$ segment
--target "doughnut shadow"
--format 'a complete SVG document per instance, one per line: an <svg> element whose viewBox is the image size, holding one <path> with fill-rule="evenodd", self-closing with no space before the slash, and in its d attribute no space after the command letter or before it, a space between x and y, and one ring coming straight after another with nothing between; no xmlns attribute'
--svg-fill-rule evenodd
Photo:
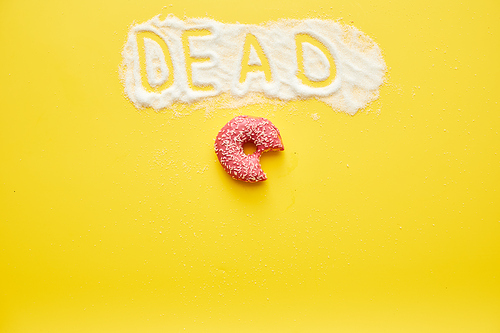
<svg viewBox="0 0 500 333"><path fill-rule="evenodd" d="M250 183L233 179L220 165L215 158L213 163L216 174L218 186L222 191L227 193L234 200L246 207L260 207L259 209L266 207L272 202L271 194L276 186L281 186L283 181L278 179L287 175L287 171L285 167L286 162L286 158L283 151L270 151L262 154L261 159L261 164L269 179L263 181L254 183Z"/></svg>

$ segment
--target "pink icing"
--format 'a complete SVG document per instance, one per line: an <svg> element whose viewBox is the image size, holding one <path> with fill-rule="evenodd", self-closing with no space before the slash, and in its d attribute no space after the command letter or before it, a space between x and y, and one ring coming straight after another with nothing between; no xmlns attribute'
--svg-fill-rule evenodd
<svg viewBox="0 0 500 333"><path fill-rule="evenodd" d="M263 152L274 150L282 151L284 148L279 131L270 121L264 118L245 116L237 116L231 120L220 130L215 141L215 151L220 162L223 167L228 174L235 179L250 182L257 182L266 180L267 178L260 165L260 157ZM256 151L252 154L246 155L243 150L243 145L248 142L253 142L256 147Z"/></svg>

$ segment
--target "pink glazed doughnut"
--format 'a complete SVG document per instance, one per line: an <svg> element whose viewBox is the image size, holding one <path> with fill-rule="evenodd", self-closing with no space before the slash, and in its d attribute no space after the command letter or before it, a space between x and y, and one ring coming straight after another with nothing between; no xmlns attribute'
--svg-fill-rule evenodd
<svg viewBox="0 0 500 333"><path fill-rule="evenodd" d="M252 183L266 180L267 178L260 165L260 157L262 153L273 150L282 151L284 148L279 130L268 120L264 118L245 116L237 116L231 120L221 129L216 138L214 147L218 158L225 171L233 178L239 180ZM246 155L243 150L243 145L248 142L253 142L256 147L256 151L252 154Z"/></svg>

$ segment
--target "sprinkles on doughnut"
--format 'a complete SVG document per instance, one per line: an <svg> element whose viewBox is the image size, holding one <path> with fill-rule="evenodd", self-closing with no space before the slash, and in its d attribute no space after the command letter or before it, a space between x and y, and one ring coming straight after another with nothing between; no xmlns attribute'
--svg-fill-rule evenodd
<svg viewBox="0 0 500 333"><path fill-rule="evenodd" d="M279 131L270 121L264 118L247 116L237 116L231 120L221 129L216 138L214 147L218 158L225 171L233 178L239 180L252 183L266 180L267 178L260 165L260 157L262 153L273 150L280 151L284 150L284 148ZM247 155L243 149L243 145L249 141L255 144L256 150L253 154Z"/></svg>

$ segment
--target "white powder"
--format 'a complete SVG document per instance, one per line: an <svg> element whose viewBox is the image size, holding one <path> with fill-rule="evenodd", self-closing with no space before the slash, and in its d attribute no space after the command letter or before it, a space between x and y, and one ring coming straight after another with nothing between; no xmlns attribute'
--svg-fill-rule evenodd
<svg viewBox="0 0 500 333"><path fill-rule="evenodd" d="M168 68L166 64L165 57L160 45L154 41L148 38L144 38L145 54L146 69L147 77L149 84L153 87L159 86L165 82L168 78L169 73Z"/></svg>
<svg viewBox="0 0 500 333"><path fill-rule="evenodd" d="M262 66L262 63L259 57L258 56L256 51L253 45L250 45L250 51L248 65L251 66Z"/></svg>
<svg viewBox="0 0 500 333"><path fill-rule="evenodd" d="M269 99L277 99L282 102L315 97L335 109L353 114L378 97L378 90L383 82L386 68L380 49L372 40L354 27L341 25L335 21L314 19L300 20L283 20L260 25L226 24L209 19L188 19L183 21L171 15L162 21L157 17L132 27L122 53L123 59L122 74L126 95L136 107L168 108L174 103L191 103L223 95L228 107L238 107L244 104L265 102ZM249 70L244 81L240 82L244 52L245 40L249 34L255 36L269 64L271 75L269 82L259 67L263 62L251 43L248 59ZM301 43L304 75L311 82L305 82L298 77L299 65L296 43L297 35L307 35L322 44L334 60L332 65L321 49L309 43ZM154 39L144 38L145 59L141 60L139 55L137 35L146 32L157 35L165 44L170 56L172 69L170 74L161 46ZM182 36L188 30L207 30L208 35L188 37L188 54L184 53ZM173 75L173 83L158 93L147 86L154 88L166 82L169 75ZM313 84L329 79L332 68L335 68L335 76L329 85L318 87ZM145 61L147 78L142 78L140 61ZM186 69L187 57L192 57L191 69ZM192 79L190 83L188 72L192 72ZM253 98L261 94L266 98ZM210 58L205 63L202 58Z"/></svg>
<svg viewBox="0 0 500 333"><path fill-rule="evenodd" d="M311 118L316 121L320 119L320 117L317 113L313 113L312 115L311 113Z"/></svg>
<svg viewBox="0 0 500 333"><path fill-rule="evenodd" d="M309 80L319 82L326 80L330 75L330 66L329 61L322 51L318 48L310 43L304 42L302 45L304 64L304 73Z"/></svg>

